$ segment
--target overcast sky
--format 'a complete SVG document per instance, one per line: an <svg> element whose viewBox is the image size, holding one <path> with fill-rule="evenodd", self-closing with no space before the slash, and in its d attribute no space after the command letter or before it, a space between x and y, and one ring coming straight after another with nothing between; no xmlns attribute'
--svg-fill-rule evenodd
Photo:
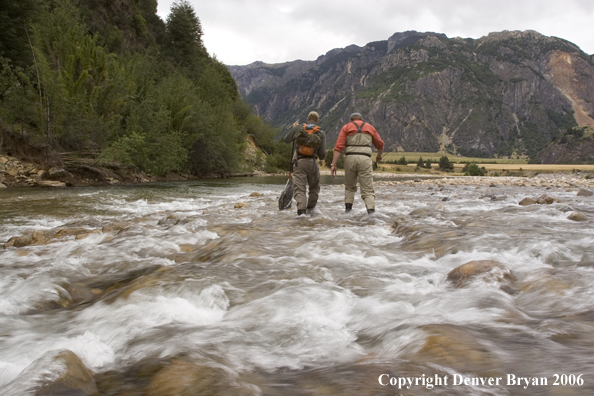
<svg viewBox="0 0 594 396"><path fill-rule="evenodd" d="M556 36L572 42L589 54L594 54L594 0L357 0L189 0L201 22L204 34L203 41L209 53L228 65L246 65L258 60L268 63L280 63L299 59L312 60L334 48L343 48L351 44L362 46L370 42L388 39L393 33L414 30L421 32L443 33L450 37L479 38L493 32L508 30L534 30L547 36ZM158 0L158 14L165 22L174 0Z"/></svg>

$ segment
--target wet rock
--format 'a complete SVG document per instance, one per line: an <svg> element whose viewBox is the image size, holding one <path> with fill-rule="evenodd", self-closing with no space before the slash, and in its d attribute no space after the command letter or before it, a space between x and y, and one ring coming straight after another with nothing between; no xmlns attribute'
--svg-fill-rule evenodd
<svg viewBox="0 0 594 396"><path fill-rule="evenodd" d="M544 194L537 198L537 203L542 205L545 204L547 205L552 204L559 201L556 200L556 199L546 194Z"/></svg>
<svg viewBox="0 0 594 396"><path fill-rule="evenodd" d="M500 263L494 260L478 260L466 263L450 271L447 277L447 281L453 283L455 287L459 288L466 285L476 278L481 278L485 280L498 282L502 284L502 287L509 287L516 280L511 270L507 269Z"/></svg>
<svg viewBox="0 0 594 396"><path fill-rule="evenodd" d="M568 215L567 219L574 221L580 222L582 221L586 221L588 220L587 216L582 213L578 212L573 212Z"/></svg>
<svg viewBox="0 0 594 396"><path fill-rule="evenodd" d="M70 395L74 396L95 395L98 391L93 374L84 364L78 356L70 350L65 349L57 351L50 351L30 364L19 376L2 389L4 395Z"/></svg>
<svg viewBox="0 0 594 396"><path fill-rule="evenodd" d="M522 199L519 203L519 205L523 206L527 206L536 204L538 203L536 199L527 197L527 198Z"/></svg>
<svg viewBox="0 0 594 396"><path fill-rule="evenodd" d="M239 202L234 205L235 210L236 209L238 209L245 208L249 206L249 204L245 202Z"/></svg>
<svg viewBox="0 0 594 396"><path fill-rule="evenodd" d="M429 209L421 208L415 210L410 213L410 216L421 217L428 216L430 213Z"/></svg>
<svg viewBox="0 0 594 396"><path fill-rule="evenodd" d="M101 234L103 230L99 229L95 229L85 233L83 233L76 235L75 239L78 240L84 239L86 238L92 234Z"/></svg>
<svg viewBox="0 0 594 396"><path fill-rule="evenodd" d="M180 220L180 219L177 215L173 214L169 214L169 215L162 219L158 221L158 225L167 225L169 226L177 224Z"/></svg>
<svg viewBox="0 0 594 396"><path fill-rule="evenodd" d="M435 228L421 225L402 225L397 228L395 232L397 235L403 237L402 246L403 250L410 252L414 252L434 254L437 257L443 257L445 254L454 253L459 250L461 244L459 231L455 230L436 230Z"/></svg>
<svg viewBox="0 0 594 396"><path fill-rule="evenodd" d="M150 384L147 390L147 396L157 396L201 394L207 392L214 395L219 393L228 381L222 370L207 366L198 364L180 359L173 359L170 364L162 369L151 379Z"/></svg>
<svg viewBox="0 0 594 396"><path fill-rule="evenodd" d="M33 245L40 245L48 243L50 241L50 237L43 231L38 230L26 233L19 237L14 237L10 238L8 242L4 244L4 248L15 247L23 247Z"/></svg>
<svg viewBox="0 0 594 396"><path fill-rule="evenodd" d="M63 289L69 293L70 301L70 305L85 303L95 300L103 291L99 289L93 289L84 284L78 283L69 283L65 282L60 285Z"/></svg>
<svg viewBox="0 0 594 396"><path fill-rule="evenodd" d="M77 236L83 234L88 234L91 230L84 228L64 228L57 230L56 233L55 232L54 237L58 239L65 238L69 236Z"/></svg>
<svg viewBox="0 0 594 396"><path fill-rule="evenodd" d="M66 177L71 176L66 170L60 168L52 167L47 171L42 174L42 178L44 178L52 180L58 180L58 179Z"/></svg>
<svg viewBox="0 0 594 396"><path fill-rule="evenodd" d="M547 272L538 273L533 275L528 279L522 282L520 286L521 296L517 299L521 301L527 298L527 295L535 295L539 296L544 295L562 295L572 287L572 281L558 276L557 271L545 271Z"/></svg>
<svg viewBox="0 0 594 396"><path fill-rule="evenodd" d="M130 223L126 222L114 222L116 223L111 223L103 227L102 230L105 233L112 233L120 232L126 230L130 227Z"/></svg>
<svg viewBox="0 0 594 396"><path fill-rule="evenodd" d="M39 187L45 187L60 188L64 188L66 187L66 183L60 181L46 180L41 180L36 183Z"/></svg>
<svg viewBox="0 0 594 396"><path fill-rule="evenodd" d="M0 189L7 188L7 186L2 183L0 183Z"/></svg>
<svg viewBox="0 0 594 396"><path fill-rule="evenodd" d="M420 327L427 336L423 347L415 354L410 358L414 362L433 363L445 367L450 367L460 372L468 372L479 373L482 375L491 375L500 372L500 363L495 355L489 351L489 348L483 344L467 330L456 326L435 324Z"/></svg>
<svg viewBox="0 0 594 396"><path fill-rule="evenodd" d="M110 296L106 301L109 302L113 302L117 299L122 298L129 298L131 294L139 290L147 288L152 288L161 284L166 273L170 272L172 267L155 267L150 272L143 270L135 271L131 273L130 278L115 283L106 289L104 293L108 293L112 292Z"/></svg>
<svg viewBox="0 0 594 396"><path fill-rule="evenodd" d="M250 195L250 197L260 197L264 195L260 192L252 192Z"/></svg>
<svg viewBox="0 0 594 396"><path fill-rule="evenodd" d="M594 195L594 193L592 191L585 189L581 189L577 192L577 196L590 196Z"/></svg>

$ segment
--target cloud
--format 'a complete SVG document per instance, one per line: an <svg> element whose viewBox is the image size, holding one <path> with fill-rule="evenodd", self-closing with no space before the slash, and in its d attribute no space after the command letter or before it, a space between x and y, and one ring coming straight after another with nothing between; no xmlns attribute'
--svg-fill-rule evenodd
<svg viewBox="0 0 594 396"><path fill-rule="evenodd" d="M556 36L574 43L587 53L594 54L594 35L591 26L594 19L594 3L590 0L498 0L419 0L415 2L399 0L372 0L366 1L340 0L327 0L323 2L316 0L221 0L214 2L189 0L201 22L205 34L203 38L206 48L220 60L229 65L244 65L258 60L270 63L279 63L298 59L312 60L334 48L341 48L353 44L361 46L373 41L385 40L395 33L409 30L428 31L445 34L449 37L462 37L479 38L493 32L508 30L534 30L548 36ZM173 0L159 0L158 13L165 21Z"/></svg>

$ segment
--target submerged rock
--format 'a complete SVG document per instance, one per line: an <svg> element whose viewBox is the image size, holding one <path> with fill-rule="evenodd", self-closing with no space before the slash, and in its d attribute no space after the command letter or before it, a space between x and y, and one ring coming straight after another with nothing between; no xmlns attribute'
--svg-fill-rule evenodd
<svg viewBox="0 0 594 396"><path fill-rule="evenodd" d="M420 327L427 336L423 347L410 359L414 362L421 362L425 363L429 362L446 367L450 367L462 372L476 372L482 374L490 374L497 373L501 370L500 363L495 354L489 351L488 346L481 343L472 333L465 329L453 325L433 324Z"/></svg>
<svg viewBox="0 0 594 396"><path fill-rule="evenodd" d="M33 362L11 382L7 386L3 387L3 395L80 395L94 395L99 393L97 387L93 374L75 353L67 349L56 351L50 351Z"/></svg>
<svg viewBox="0 0 594 396"><path fill-rule="evenodd" d="M581 189L577 192L577 196L590 196L594 195L594 193L592 191L585 189Z"/></svg>
<svg viewBox="0 0 594 396"><path fill-rule="evenodd" d="M35 230L37 231L28 232L23 235L19 237L12 237L4 244L4 248L15 247L23 247L33 245L40 245L48 243L50 241L51 235L46 234L46 232L39 230Z"/></svg>

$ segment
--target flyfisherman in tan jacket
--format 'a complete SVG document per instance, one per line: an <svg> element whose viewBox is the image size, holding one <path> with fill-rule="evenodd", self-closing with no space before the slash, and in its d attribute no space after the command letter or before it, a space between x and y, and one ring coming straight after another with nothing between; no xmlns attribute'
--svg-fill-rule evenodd
<svg viewBox="0 0 594 396"><path fill-rule="evenodd" d="M320 174L318 160L324 160L326 153L325 133L318 127L319 116L317 112L313 111L308 114L307 121L305 124L293 124L293 128L288 132L284 139L285 143L293 143L294 148L292 160L292 175L294 186L294 195L297 205L297 214L300 215L311 213L314 209L317 203L320 189ZM309 188L309 197L306 192L308 186Z"/></svg>

